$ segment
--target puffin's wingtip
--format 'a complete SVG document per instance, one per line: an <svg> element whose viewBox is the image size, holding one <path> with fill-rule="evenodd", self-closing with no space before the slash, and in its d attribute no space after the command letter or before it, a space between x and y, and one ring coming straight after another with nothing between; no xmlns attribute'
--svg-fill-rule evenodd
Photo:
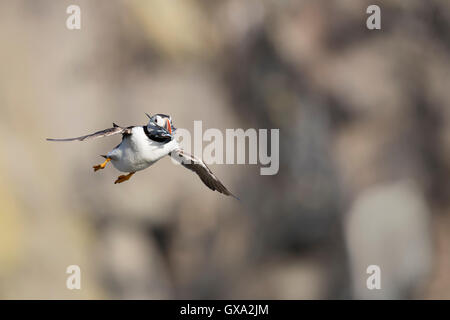
<svg viewBox="0 0 450 320"><path fill-rule="evenodd" d="M238 197L234 195L234 194L227 190L228 192L228 194L225 194L232 197L236 199L241 202L241 199Z"/></svg>

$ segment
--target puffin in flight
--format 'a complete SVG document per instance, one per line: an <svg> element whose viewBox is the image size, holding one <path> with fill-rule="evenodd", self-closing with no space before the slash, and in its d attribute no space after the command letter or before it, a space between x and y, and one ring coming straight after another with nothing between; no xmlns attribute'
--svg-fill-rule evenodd
<svg viewBox="0 0 450 320"><path fill-rule="evenodd" d="M184 151L179 145L173 136L176 129L172 124L172 120L170 116L163 114L158 114L151 116L147 114L149 121L147 125L122 127L114 123L112 128L105 129L88 135L73 138L61 139L46 139L49 141L86 141L118 134L122 134L122 142L106 155L102 155L106 160L101 164L93 166L94 171L103 170L110 161L117 170L128 173L125 175L120 175L114 183L117 184L129 180L136 172L147 168L165 156L170 156L186 168L196 173L207 187L223 194L237 198L218 179L203 161Z"/></svg>

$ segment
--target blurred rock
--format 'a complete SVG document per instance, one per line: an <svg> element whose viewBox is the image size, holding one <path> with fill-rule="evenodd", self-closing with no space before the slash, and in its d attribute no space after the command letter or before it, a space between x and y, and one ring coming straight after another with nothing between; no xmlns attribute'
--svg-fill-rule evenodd
<svg viewBox="0 0 450 320"><path fill-rule="evenodd" d="M432 270L432 250L430 228L430 212L424 199L423 193L408 181L400 181L392 184L378 185L364 191L356 198L346 219L346 239L350 257L350 266L352 277L354 298L361 299L403 299L417 297L411 294L420 290ZM381 270L381 289L369 290L366 285L366 280L371 275L366 273L367 267L371 265L378 265Z"/></svg>
<svg viewBox="0 0 450 320"><path fill-rule="evenodd" d="M125 223L118 223L110 222L103 230L104 237L98 248L98 252L104 267L98 270L108 286L114 294L108 298L121 299L166 299L171 296L168 276L166 273L166 268L155 245L147 235L144 229Z"/></svg>

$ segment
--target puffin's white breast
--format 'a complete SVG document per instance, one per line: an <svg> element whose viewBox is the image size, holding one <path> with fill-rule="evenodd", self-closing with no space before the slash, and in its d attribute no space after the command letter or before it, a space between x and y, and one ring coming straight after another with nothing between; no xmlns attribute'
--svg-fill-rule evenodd
<svg viewBox="0 0 450 320"><path fill-rule="evenodd" d="M128 172L132 172L142 170L148 167L178 147L178 144L175 139L167 143L162 143L154 141L148 138L144 131L143 127L133 127L131 135L124 138L120 145L111 151L107 156L111 158L112 163L119 171Z"/></svg>

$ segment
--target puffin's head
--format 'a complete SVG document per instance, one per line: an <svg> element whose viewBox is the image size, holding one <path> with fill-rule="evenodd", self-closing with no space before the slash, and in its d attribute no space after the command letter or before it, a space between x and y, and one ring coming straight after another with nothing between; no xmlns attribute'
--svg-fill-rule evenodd
<svg viewBox="0 0 450 320"><path fill-rule="evenodd" d="M163 128L168 132L171 134L177 129L172 125L172 120L170 116L168 115L162 114L158 114L151 116L149 114L145 114L150 118L149 125L153 124Z"/></svg>

